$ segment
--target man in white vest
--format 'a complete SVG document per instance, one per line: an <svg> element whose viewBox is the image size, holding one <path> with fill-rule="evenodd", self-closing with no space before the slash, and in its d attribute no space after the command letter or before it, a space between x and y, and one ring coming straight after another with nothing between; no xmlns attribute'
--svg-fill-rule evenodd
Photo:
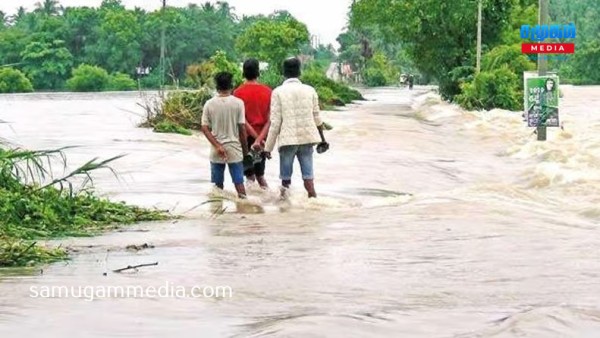
<svg viewBox="0 0 600 338"><path fill-rule="evenodd" d="M280 159L280 179L282 180L283 192L291 185L294 159L298 157L305 188L310 199L317 196L314 185L313 154L314 146L319 144L319 152L327 150L328 146L323 135L323 123L320 118L319 101L317 93L313 87L302 83L299 79L301 71L301 61L297 58L288 58L283 63L283 74L286 79L281 86L274 89L271 99L271 124L265 146L265 153L269 159L277 141Z"/></svg>

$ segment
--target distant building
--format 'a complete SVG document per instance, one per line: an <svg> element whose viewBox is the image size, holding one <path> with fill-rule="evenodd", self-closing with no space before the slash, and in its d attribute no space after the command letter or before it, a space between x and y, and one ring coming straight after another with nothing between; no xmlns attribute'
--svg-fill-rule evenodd
<svg viewBox="0 0 600 338"><path fill-rule="evenodd" d="M312 47L316 49L321 43L320 37L317 35L311 35L311 40L310 42Z"/></svg>

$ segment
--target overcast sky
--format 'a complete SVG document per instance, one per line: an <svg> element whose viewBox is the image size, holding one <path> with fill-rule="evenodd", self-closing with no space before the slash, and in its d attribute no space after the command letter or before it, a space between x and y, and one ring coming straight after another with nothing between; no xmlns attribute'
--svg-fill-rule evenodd
<svg viewBox="0 0 600 338"><path fill-rule="evenodd" d="M320 36L321 43L335 43L335 39L342 30L346 24L347 15L351 0L227 0L229 4L235 8L235 13L239 15L264 14L269 14L276 10L284 9L288 11L302 22L306 23L311 33ZM19 6L23 6L28 9L33 9L35 4L38 0L0 0L0 9L8 14L14 14ZM131 8L136 6L151 10L159 8L162 2L161 0L121 0L126 7ZM99 6L102 0L60 0L60 4L64 6L88 6L95 7ZM202 4L207 1L195 0L167 0L167 4L173 6L184 6L190 3Z"/></svg>

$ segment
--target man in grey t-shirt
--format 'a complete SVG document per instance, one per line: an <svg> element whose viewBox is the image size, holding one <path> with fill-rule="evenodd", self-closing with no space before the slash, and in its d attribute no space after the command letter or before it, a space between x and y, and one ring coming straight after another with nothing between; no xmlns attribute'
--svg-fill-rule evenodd
<svg viewBox="0 0 600 338"><path fill-rule="evenodd" d="M233 74L225 72L216 73L215 79L218 95L207 101L203 107L202 122L202 131L212 146L210 157L211 165L211 181L220 189L224 189L224 176L225 166L229 166L229 171L239 197L245 198L243 157L248 153L246 141L247 137L245 127L245 114L243 101L231 95Z"/></svg>

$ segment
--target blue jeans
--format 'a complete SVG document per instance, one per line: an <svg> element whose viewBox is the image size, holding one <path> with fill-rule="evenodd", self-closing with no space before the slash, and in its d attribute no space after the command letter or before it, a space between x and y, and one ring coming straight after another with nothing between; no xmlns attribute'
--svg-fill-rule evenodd
<svg viewBox="0 0 600 338"><path fill-rule="evenodd" d="M215 163L211 162L211 182L221 189L224 187L224 173L226 165L225 163ZM244 175L243 162L237 162L235 163L227 163L232 180L234 184L244 184Z"/></svg>
<svg viewBox="0 0 600 338"><path fill-rule="evenodd" d="M305 144L303 145L293 145L283 146L279 148L280 164L280 180L291 180L293 169L294 160L297 156L299 162L303 180L314 179L313 166L313 144Z"/></svg>

